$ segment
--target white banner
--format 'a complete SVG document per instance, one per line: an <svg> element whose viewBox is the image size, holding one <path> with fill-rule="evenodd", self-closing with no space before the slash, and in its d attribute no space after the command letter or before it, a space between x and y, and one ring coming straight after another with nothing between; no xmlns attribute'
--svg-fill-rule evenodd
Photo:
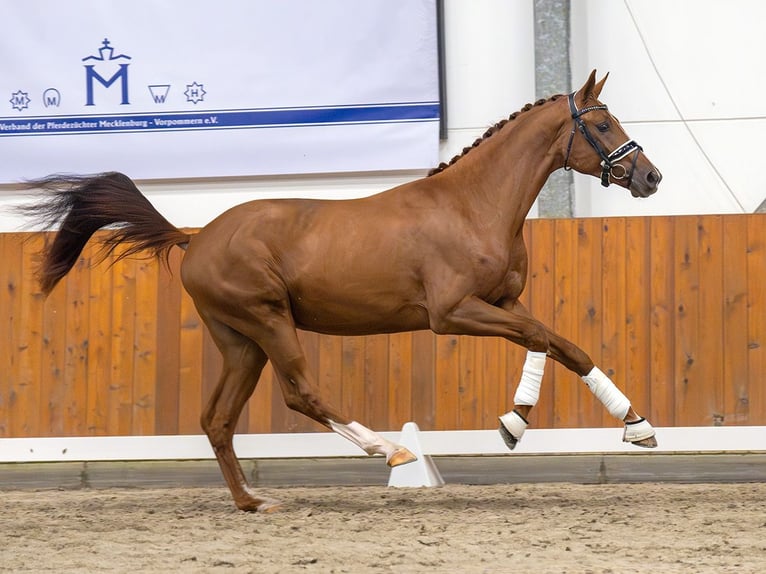
<svg viewBox="0 0 766 574"><path fill-rule="evenodd" d="M34 1L0 0L3 27L0 49L0 184L57 172L80 173L120 170L137 179L205 177L429 168L437 163L439 114L435 0L262 0L108 1L100 0Z"/></svg>

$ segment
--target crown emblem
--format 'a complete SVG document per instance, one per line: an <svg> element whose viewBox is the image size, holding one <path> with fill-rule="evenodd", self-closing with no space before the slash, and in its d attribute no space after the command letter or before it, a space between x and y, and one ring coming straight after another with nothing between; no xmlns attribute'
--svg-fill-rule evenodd
<svg viewBox="0 0 766 574"><path fill-rule="evenodd" d="M122 54L114 55L114 50L107 37L102 41L102 46L99 50L99 55L91 55L82 59L82 61L88 61L92 60L101 61L109 61L125 59L130 60L132 57Z"/></svg>

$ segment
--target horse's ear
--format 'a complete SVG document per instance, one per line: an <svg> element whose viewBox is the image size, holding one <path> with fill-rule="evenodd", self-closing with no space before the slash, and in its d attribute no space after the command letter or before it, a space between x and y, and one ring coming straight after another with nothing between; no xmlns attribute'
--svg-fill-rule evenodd
<svg viewBox="0 0 766 574"><path fill-rule="evenodd" d="M608 71L605 76L595 85L592 92L592 96L597 99L598 98L607 79L609 75ZM594 72L595 74L595 69Z"/></svg>
<svg viewBox="0 0 766 574"><path fill-rule="evenodd" d="M596 70L594 69L589 76L585 83L577 92L576 98L579 104L583 105L592 98L597 99L602 89L605 82L608 77L608 72L603 79L596 83Z"/></svg>

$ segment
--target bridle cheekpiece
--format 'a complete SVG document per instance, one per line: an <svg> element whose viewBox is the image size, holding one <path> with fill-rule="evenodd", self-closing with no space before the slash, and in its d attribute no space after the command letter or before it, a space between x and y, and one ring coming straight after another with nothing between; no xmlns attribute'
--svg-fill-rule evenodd
<svg viewBox="0 0 766 574"><path fill-rule="evenodd" d="M575 91L567 96L573 124L567 148L564 169L568 171L572 169L568 164L574 137L577 130L581 132L586 140L602 160L601 184L605 187L610 186L610 177L615 180L621 180L627 178L626 187L630 187L638 156L643 149L638 143L631 139L626 142L608 154L591 134L582 119L583 114L597 110L608 110L607 106L602 104L586 107L578 110L575 104ZM636 151L629 171L622 165L617 162Z"/></svg>

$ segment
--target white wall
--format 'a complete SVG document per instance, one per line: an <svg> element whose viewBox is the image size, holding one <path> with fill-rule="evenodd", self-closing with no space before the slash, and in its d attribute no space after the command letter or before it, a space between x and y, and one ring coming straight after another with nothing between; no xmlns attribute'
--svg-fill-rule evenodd
<svg viewBox="0 0 766 574"><path fill-rule="evenodd" d="M635 200L620 187L602 188L596 179L576 176L576 216L752 212L766 198L766 187L760 177L760 135L766 128L766 80L761 61L766 52L766 35L759 29L766 16L766 3L756 0L572 0L572 84L579 86L593 67L611 74L601 97L665 175L658 194L646 200ZM448 160L497 121L535 99L533 0L445 0L445 19L449 136L440 149L441 160ZM344 198L368 195L421 176L422 171L309 176L154 182L140 182L140 187L163 214L177 226L201 226L227 208L252 198L293 196ZM18 231L22 222L4 209L23 200L17 189L7 186L0 188L0 231Z"/></svg>
<svg viewBox="0 0 766 574"><path fill-rule="evenodd" d="M766 197L766 184L761 176L761 136L766 129L766 78L762 64L766 49L766 37L763 33L766 4L760 0L575 0L572 4L572 61L574 78L583 78L593 67L611 74L601 97L665 176L658 193L648 200L635 200L619 188L604 189L596 180L576 177L576 215L633 215L753 212Z"/></svg>

